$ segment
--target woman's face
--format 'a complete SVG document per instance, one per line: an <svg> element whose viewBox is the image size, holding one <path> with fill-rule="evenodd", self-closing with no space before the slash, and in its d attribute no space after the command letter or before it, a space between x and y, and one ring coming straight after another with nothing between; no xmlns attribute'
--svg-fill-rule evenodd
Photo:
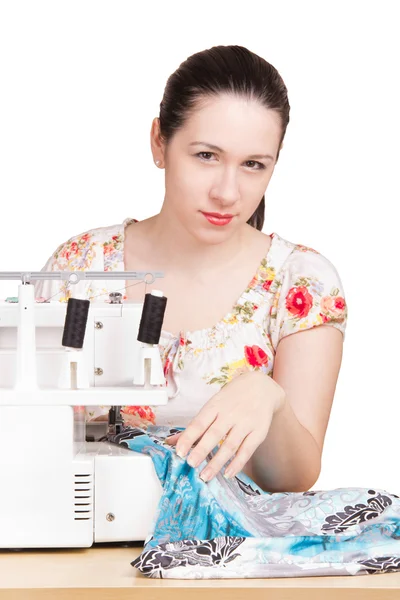
<svg viewBox="0 0 400 600"><path fill-rule="evenodd" d="M198 240L208 243L219 243L232 235L247 222L258 206L271 178L275 165L281 133L279 117L276 112L265 108L257 102L220 94L217 98L204 100L182 128L174 135L165 152L152 143L154 159L161 159L165 167L165 197L163 210L168 217L175 219ZM210 222L203 213L215 213L234 216L226 225L223 221ZM153 121L152 135L158 135L158 118Z"/></svg>

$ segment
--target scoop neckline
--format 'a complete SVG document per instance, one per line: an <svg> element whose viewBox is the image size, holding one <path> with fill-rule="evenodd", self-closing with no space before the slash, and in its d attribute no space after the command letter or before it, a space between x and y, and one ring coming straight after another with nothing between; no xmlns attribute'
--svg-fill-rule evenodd
<svg viewBox="0 0 400 600"><path fill-rule="evenodd" d="M271 252L279 236L276 232L268 234L271 238L271 242L267 252L260 261L255 273L247 285L231 308L229 312L220 319L213 326L195 330L182 330L176 335L164 329L161 330L161 338L178 340L182 338L185 339L191 339L197 336L203 336L211 333L226 326L227 322L233 317L235 306L240 305L248 292L246 291L249 290L254 289L254 280L258 280L261 271L270 268L271 264ZM137 219L129 218L123 221L122 248L122 265L124 270L125 230L127 226L134 222L139 222Z"/></svg>

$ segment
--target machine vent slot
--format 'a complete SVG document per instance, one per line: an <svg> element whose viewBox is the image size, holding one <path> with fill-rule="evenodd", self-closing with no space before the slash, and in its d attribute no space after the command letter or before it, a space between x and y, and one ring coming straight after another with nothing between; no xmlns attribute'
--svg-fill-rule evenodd
<svg viewBox="0 0 400 600"><path fill-rule="evenodd" d="M92 476L87 473L76 473L74 477L74 520L89 520L92 518L93 504L93 491Z"/></svg>

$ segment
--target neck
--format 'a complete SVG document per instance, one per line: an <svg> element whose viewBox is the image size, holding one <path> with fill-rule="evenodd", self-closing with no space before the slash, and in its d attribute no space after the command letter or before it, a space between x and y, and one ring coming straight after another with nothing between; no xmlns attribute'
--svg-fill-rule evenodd
<svg viewBox="0 0 400 600"><path fill-rule="evenodd" d="M203 269L209 270L211 265L217 270L222 265L226 268L234 264L237 258L246 247L249 233L247 224L226 240L218 243L207 243L197 239L174 217L168 215L165 211L161 210L159 214L149 219L149 239L154 240L152 243L157 245L155 252L159 260L160 268L176 269L182 272L193 272L194 264L197 272Z"/></svg>

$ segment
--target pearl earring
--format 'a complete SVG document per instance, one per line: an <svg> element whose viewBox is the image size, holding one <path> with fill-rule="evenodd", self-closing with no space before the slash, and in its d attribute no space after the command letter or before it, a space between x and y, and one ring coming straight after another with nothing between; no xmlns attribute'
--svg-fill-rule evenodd
<svg viewBox="0 0 400 600"><path fill-rule="evenodd" d="M156 160L155 163L157 166L160 164L160 160Z"/></svg>

